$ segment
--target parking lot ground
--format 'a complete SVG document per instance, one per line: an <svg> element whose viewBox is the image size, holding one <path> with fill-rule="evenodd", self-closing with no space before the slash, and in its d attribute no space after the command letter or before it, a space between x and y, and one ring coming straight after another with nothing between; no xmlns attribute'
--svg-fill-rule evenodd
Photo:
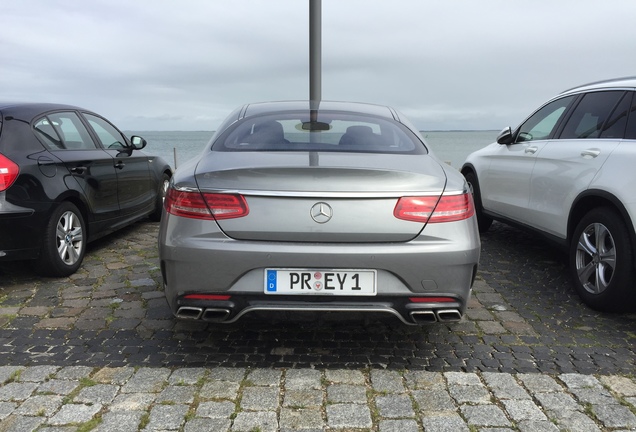
<svg viewBox="0 0 636 432"><path fill-rule="evenodd" d="M330 314L319 316L256 317L227 325L177 321L171 316L161 290L156 241L158 224L144 221L90 245L84 264L77 274L63 279L39 278L23 262L0 266L0 430L127 430L240 431L334 430L409 431L513 430L532 431L636 430L636 314L602 314L585 307L573 291L563 256L548 244L533 236L498 223L482 236L482 259L466 318L460 323L438 323L422 327L406 326L393 318L361 316L343 321Z"/></svg>

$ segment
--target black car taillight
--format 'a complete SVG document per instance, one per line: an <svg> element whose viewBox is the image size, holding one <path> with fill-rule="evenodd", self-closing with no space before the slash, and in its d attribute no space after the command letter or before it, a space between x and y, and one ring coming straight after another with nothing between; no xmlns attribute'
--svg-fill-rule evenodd
<svg viewBox="0 0 636 432"><path fill-rule="evenodd" d="M8 189L17 177L19 172L19 168L17 164L16 164L5 156L0 153L0 192Z"/></svg>

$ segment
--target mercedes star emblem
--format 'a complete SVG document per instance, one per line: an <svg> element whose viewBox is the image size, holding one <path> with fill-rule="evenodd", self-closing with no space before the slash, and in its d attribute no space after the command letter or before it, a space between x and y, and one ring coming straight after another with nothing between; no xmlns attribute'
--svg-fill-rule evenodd
<svg viewBox="0 0 636 432"><path fill-rule="evenodd" d="M323 224L327 222L331 219L333 215L333 211L330 205L324 202L319 202L314 204L311 209L310 214L312 218L316 223Z"/></svg>

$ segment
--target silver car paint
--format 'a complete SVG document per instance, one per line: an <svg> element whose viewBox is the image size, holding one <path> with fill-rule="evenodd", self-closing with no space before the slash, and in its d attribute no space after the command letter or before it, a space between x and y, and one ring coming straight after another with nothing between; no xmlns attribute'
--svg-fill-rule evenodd
<svg viewBox="0 0 636 432"><path fill-rule="evenodd" d="M219 221L188 219L164 213L159 234L159 249L166 296L174 314L178 309L177 298L185 293L226 293L253 298L239 316L247 311L265 309L288 310L336 310L379 311L396 314L407 324L415 323L397 312L389 298L413 295L450 296L458 300L450 305L459 315L465 312L480 253L480 245L475 216L457 222L427 224L399 220L392 215L398 199L403 196L458 194L467 193L467 185L459 172L439 161L433 154L397 155L366 153L321 153L311 158L308 152L210 152L199 159L180 166L173 178L173 188L188 190L239 192L246 197L251 212L247 217ZM322 303L297 295L293 301L265 296L264 268L353 269L377 269L377 296L342 300L333 297ZM330 108L365 110L390 118L399 118L397 111L371 105L328 104ZM317 223L311 219L310 208L321 201L333 208L333 219L326 223ZM268 104L257 104L235 111L223 124L226 128L247 114L269 112ZM299 103L289 103L290 108L298 107ZM424 143L416 130L410 130ZM221 130L211 141L222 135Z"/></svg>

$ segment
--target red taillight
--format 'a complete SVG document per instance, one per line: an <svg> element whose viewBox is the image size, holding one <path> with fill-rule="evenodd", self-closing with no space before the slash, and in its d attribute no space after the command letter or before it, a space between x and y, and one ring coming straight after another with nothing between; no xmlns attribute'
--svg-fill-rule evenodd
<svg viewBox="0 0 636 432"><path fill-rule="evenodd" d="M168 213L178 216L189 218L214 220L236 218L246 216L249 212L247 204L243 196L231 194L204 193L187 191L180 191L173 188L169 189L165 199L165 206Z"/></svg>
<svg viewBox="0 0 636 432"><path fill-rule="evenodd" d="M0 154L0 192L5 190L9 188L13 183L17 177L19 172L19 166L3 155Z"/></svg>
<svg viewBox="0 0 636 432"><path fill-rule="evenodd" d="M394 210L394 216L399 219L424 223L436 223L458 221L470 218L474 213L474 206L471 193L467 193L460 195L424 196L414 197L403 197L399 199Z"/></svg>
<svg viewBox="0 0 636 432"><path fill-rule="evenodd" d="M222 219L237 218L245 216L250 212L244 197L240 195L228 194L204 193L203 195L207 204L216 220Z"/></svg>
<svg viewBox="0 0 636 432"><path fill-rule="evenodd" d="M447 303L454 302L458 301L454 298L450 297L410 297L409 300L414 303Z"/></svg>
<svg viewBox="0 0 636 432"><path fill-rule="evenodd" d="M188 294L183 297L184 299L197 300L204 300L221 301L225 301L230 299L232 297L229 295L225 295L203 294Z"/></svg>

